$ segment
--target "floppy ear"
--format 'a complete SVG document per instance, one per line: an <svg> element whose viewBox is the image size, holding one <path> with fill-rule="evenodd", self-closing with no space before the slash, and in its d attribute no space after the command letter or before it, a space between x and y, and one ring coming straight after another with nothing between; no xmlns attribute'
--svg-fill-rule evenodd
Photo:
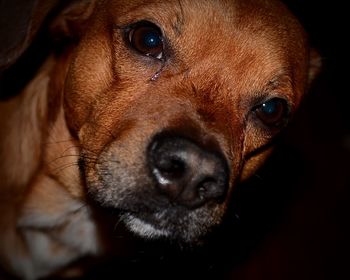
<svg viewBox="0 0 350 280"><path fill-rule="evenodd" d="M0 1L0 73L7 68L14 64L30 45L36 35L44 22L51 25L51 31L60 35L71 37L76 35L84 25L85 21L92 13L96 0L71 0L67 1L53 0L13 0L9 1Z"/></svg>
<svg viewBox="0 0 350 280"><path fill-rule="evenodd" d="M60 0L12 0L10 1L0 1L0 71L6 69L18 59L28 47L37 33L41 25L48 14L59 1Z"/></svg>
<svg viewBox="0 0 350 280"><path fill-rule="evenodd" d="M311 49L310 52L309 64L308 83L309 87L313 81L317 75L318 75L321 70L322 63L322 59L318 51L314 49Z"/></svg>
<svg viewBox="0 0 350 280"><path fill-rule="evenodd" d="M52 21L50 25L50 31L53 35L55 37L59 39L63 37L64 38L75 38L79 37L85 28L87 21L92 14L94 10L97 0L70 0L56 16Z"/></svg>

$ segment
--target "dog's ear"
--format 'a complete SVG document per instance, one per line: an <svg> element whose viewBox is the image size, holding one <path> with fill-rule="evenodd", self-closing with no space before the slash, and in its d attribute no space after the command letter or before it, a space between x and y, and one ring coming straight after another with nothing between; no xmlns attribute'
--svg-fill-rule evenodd
<svg viewBox="0 0 350 280"><path fill-rule="evenodd" d="M53 0L49 1L43 0L13 0L9 1L0 1L0 71L6 69L18 59L29 46L49 12L56 6L59 0Z"/></svg>
<svg viewBox="0 0 350 280"><path fill-rule="evenodd" d="M80 32L86 21L92 13L96 0L71 0L67 1L53 0L13 0L9 1L0 1L0 72L14 64L30 45L44 23L51 26L45 26L45 28L50 28L54 35L69 37L74 37Z"/></svg>
<svg viewBox="0 0 350 280"><path fill-rule="evenodd" d="M89 19L93 12L97 1L95 0L71 0L68 5L64 6L64 7L56 16L52 21L50 25L50 31L56 39L65 38L76 38L80 36L83 32L85 28L87 20Z"/></svg>
<svg viewBox="0 0 350 280"><path fill-rule="evenodd" d="M315 78L319 73L321 71L322 61L321 55L319 53L316 49L311 49L310 52L309 68L308 77L308 85L310 86L312 82L313 82Z"/></svg>

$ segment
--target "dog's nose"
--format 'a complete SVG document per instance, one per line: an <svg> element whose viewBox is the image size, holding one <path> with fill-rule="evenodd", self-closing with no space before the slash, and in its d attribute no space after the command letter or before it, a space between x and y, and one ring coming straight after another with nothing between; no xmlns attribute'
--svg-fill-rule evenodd
<svg viewBox="0 0 350 280"><path fill-rule="evenodd" d="M158 189L164 194L173 202L192 208L198 207L209 201L219 201L224 198L228 187L228 170L226 161L221 154L207 151L191 141L182 137L170 136L166 137L155 137L152 142L148 151L148 163L151 171L156 181Z"/></svg>

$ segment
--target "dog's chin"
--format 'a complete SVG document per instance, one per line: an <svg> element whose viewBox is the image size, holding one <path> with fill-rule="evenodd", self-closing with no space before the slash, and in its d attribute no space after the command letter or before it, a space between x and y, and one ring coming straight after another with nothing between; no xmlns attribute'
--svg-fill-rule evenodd
<svg viewBox="0 0 350 280"><path fill-rule="evenodd" d="M156 212L144 212L140 213L134 212L121 212L121 219L130 231L140 237L153 240L158 239L164 239L173 242L192 245L203 241L204 237L218 225L221 221L221 217L219 218L218 213L219 211L204 208L192 210L176 209L167 208Z"/></svg>
<svg viewBox="0 0 350 280"><path fill-rule="evenodd" d="M149 239L153 239L168 238L171 236L171 231L168 229L162 228L158 228L156 225L146 221L132 213L125 213L120 216L122 220L130 231L143 238Z"/></svg>

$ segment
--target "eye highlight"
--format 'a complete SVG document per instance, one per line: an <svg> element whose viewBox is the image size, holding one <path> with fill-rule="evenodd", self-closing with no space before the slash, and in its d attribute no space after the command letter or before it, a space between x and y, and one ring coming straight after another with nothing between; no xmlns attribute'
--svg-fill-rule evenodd
<svg viewBox="0 0 350 280"><path fill-rule="evenodd" d="M142 21L137 23L130 28L128 32L128 39L131 47L137 51L141 54L145 56L152 57L160 60L163 59L164 45L162 33L159 27L152 23L147 21Z"/></svg>
<svg viewBox="0 0 350 280"><path fill-rule="evenodd" d="M289 108L288 104L286 100L281 98L272 98L257 106L253 109L253 110L257 118L266 126L272 128L278 128L282 127L286 123L289 112Z"/></svg>

